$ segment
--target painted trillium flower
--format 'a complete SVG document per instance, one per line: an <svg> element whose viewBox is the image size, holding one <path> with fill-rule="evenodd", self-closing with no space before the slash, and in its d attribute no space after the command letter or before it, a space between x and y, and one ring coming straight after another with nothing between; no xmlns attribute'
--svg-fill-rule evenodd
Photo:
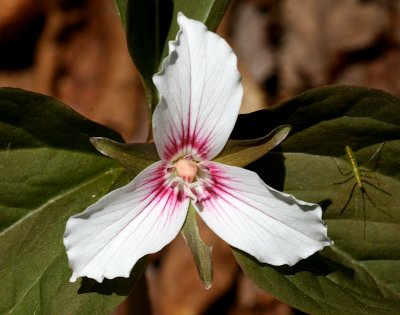
<svg viewBox="0 0 400 315"><path fill-rule="evenodd" d="M111 192L81 213L70 218L67 223L64 241L73 275L71 281L83 276L89 277L101 282L105 278L128 277L134 265L141 257L160 250L175 238L183 226L190 202L205 222L215 233L229 244L253 256L261 262L277 265L292 265L331 244L327 236L327 230L321 219L322 211L318 205L304 202L268 187L255 172L210 161L221 152L225 145L236 121L243 94L236 57L226 42L216 34L209 32L202 23L186 18L181 12L177 17L180 28L175 41L170 43L168 57L164 60L162 71L153 76L153 80L160 94L160 101L153 115L153 132L155 144L161 160L146 168L127 185Z"/></svg>

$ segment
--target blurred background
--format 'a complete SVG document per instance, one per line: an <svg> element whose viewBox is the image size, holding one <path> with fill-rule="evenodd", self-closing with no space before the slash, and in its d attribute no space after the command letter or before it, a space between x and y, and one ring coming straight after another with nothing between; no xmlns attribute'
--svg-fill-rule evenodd
<svg viewBox="0 0 400 315"><path fill-rule="evenodd" d="M232 0L230 5L218 29L218 33L228 41L238 56L245 92L241 113L245 113L271 106L296 95L307 89L323 85L340 84L362 85L381 89L400 96L400 0ZM1 0L0 5L0 86L16 87L45 94L58 98L86 117L116 130L129 142L145 141L147 134L147 115L146 102L139 77L127 51L124 33L113 0ZM193 315L198 314L267 314L271 315L302 314L260 290L241 273L227 245L200 223L204 240L213 247L214 271L214 286L205 291L199 279L189 250L181 236L161 252L150 257L146 273L148 292L137 292L116 310L114 314L144 314L148 312L155 314Z"/></svg>

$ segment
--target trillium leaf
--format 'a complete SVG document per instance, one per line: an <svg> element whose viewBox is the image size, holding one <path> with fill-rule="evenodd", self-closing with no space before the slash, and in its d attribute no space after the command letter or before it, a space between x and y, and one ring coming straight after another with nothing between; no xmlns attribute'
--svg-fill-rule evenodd
<svg viewBox="0 0 400 315"><path fill-rule="evenodd" d="M228 3L228 0L203 0L195 2L191 2L184 0L163 1L149 0L143 0L139 1L118 1L121 17L126 16L126 26L128 47L133 60L141 75L150 109L152 113L158 101L158 94L152 81L152 76L160 70L162 60L168 55L168 41L175 39L178 29L176 18L179 11L183 12L188 17L203 22L211 30L215 30L223 14ZM124 6L127 2L125 15L124 13Z"/></svg>
<svg viewBox="0 0 400 315"><path fill-rule="evenodd" d="M257 111L249 114L240 115L231 136L234 139L251 139L264 136L274 128L281 125L287 124L292 126L291 134L282 144L282 151L299 152L335 156L343 156L345 144L355 149L389 139L398 139L398 130L392 135L392 128L399 125L397 112L399 104L399 98L383 91L368 88L349 86L335 86L312 89L270 109Z"/></svg>
<svg viewBox="0 0 400 315"><path fill-rule="evenodd" d="M117 161L133 176L135 176L139 173L145 168L149 166L155 162L160 160L154 143L135 143L129 144L117 142L113 140L105 138L97 137L92 137L91 141L98 151L105 155L110 157Z"/></svg>
<svg viewBox="0 0 400 315"><path fill-rule="evenodd" d="M71 215L80 212L107 192L126 183L129 179L124 169L111 159L98 153L89 141L90 136L102 136L121 141L121 137L115 133L78 115L65 105L50 97L17 89L1 88L0 93L0 250L0 276L2 280L0 286L0 313L13 314L109 314L127 295L143 271L144 261L136 266L130 279L117 279L93 286L87 279L77 283L69 283L71 274L62 240L66 221Z"/></svg>
<svg viewBox="0 0 400 315"><path fill-rule="evenodd" d="M116 3L118 11L121 21L122 24L125 29L126 25L126 15L128 0L116 0Z"/></svg>
<svg viewBox="0 0 400 315"><path fill-rule="evenodd" d="M190 205L185 223L181 231L187 243L190 248L195 261L196 265L200 278L203 283L204 287L207 289L211 288L212 284L213 275L212 268L212 249L209 245L208 247L201 238L198 227L196 219L196 212L194 208Z"/></svg>
<svg viewBox="0 0 400 315"><path fill-rule="evenodd" d="M265 155L269 151L278 145L286 138L292 128L286 124L275 128L267 135L261 138L246 140L229 140L221 153L214 161L234 166L243 167L255 161Z"/></svg>
<svg viewBox="0 0 400 315"><path fill-rule="evenodd" d="M397 314L400 310L400 241L398 237L400 229L400 202L396 195L400 188L400 98L378 90L353 87L331 87L311 90L271 110L266 110L254 116L252 133L246 136L253 137L266 132L265 125L269 123L289 123L293 125L292 134L281 144L284 154L270 153L249 166L258 173L271 186L290 193L303 200L320 203L324 210L324 218L328 226L328 234L335 244L292 267L275 267L259 263L244 253L234 250L236 258L243 269L260 287L284 301L305 312L315 314ZM361 178L373 184L364 184L368 197L355 186L353 194L351 189L355 184L351 165L345 154L345 145L351 146L363 172ZM243 128L250 121L248 116L239 118L237 128ZM384 142L379 158L364 165ZM261 129L254 127L260 122ZM236 130L234 136L240 136ZM344 208L349 198L349 204Z"/></svg>

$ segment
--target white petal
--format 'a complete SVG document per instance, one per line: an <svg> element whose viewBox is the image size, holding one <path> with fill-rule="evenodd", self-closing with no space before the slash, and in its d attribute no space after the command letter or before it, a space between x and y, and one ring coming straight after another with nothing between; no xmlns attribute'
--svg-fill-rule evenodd
<svg viewBox="0 0 400 315"><path fill-rule="evenodd" d="M175 159L177 154L181 155L196 154L200 159L209 160L216 156L223 148L232 130L238 114L243 94L240 76L237 69L237 59L228 44L221 37L207 30L204 24L187 18L179 12L178 19L180 29L174 42L170 42L170 49L169 56L163 61L163 70L154 76L153 80L160 94L160 101L154 112L153 121L153 128L154 140L161 158L165 160Z"/></svg>
<svg viewBox="0 0 400 315"><path fill-rule="evenodd" d="M146 254L157 252L175 238L183 225L187 212L189 200L178 195L176 191L165 185L165 179L166 166L164 162L157 162L144 170L131 182L127 185L111 192L83 212L68 219L64 240L70 265L73 270L71 281L75 281L78 277L87 276L101 283L104 278L128 277L135 263Z"/></svg>
<svg viewBox="0 0 400 315"><path fill-rule="evenodd" d="M321 218L322 214L321 208L316 204L307 203L299 200L290 195L275 190L267 186L256 173L240 168L209 162L208 166L213 180L212 189L205 192L201 198L202 207L195 206L202 218L213 231L232 246L248 253L256 258L261 262L277 265L287 264L291 265L331 244L327 236L327 230Z"/></svg>

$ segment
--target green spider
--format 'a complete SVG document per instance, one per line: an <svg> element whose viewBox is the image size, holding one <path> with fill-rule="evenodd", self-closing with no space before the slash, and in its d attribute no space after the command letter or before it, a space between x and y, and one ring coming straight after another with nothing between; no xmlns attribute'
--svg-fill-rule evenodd
<svg viewBox="0 0 400 315"><path fill-rule="evenodd" d="M344 180L333 184L337 185L346 183L353 180L353 184L349 195L340 212L341 215L349 205L356 190L357 189L361 197L364 222L364 239L366 234L366 229L365 224L366 220L365 197L370 202L372 206L386 215L392 217L388 212L374 202L367 190L367 185L391 197L391 194L370 181L372 180L379 181L376 177L369 176L369 173L375 172L384 143L382 143L368 161L359 166L359 164L353 151L350 146L346 145L345 148L346 155L351 165L351 170L346 170L342 168L335 162L339 172L344 176L348 177ZM372 169L366 169L362 167L374 161L374 165ZM358 210L358 199L356 199L356 217Z"/></svg>

